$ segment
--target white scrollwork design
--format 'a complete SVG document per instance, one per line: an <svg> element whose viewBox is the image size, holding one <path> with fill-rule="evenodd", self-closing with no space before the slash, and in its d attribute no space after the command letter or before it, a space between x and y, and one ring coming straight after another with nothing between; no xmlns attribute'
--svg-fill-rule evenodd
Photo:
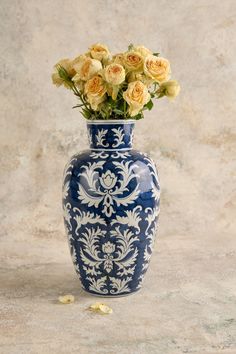
<svg viewBox="0 0 236 354"><path fill-rule="evenodd" d="M159 211L159 204L160 190L158 178L153 161L145 155L144 160L144 167L149 169L150 174L148 187L142 182L138 153L132 160L132 153L125 151L118 151L114 149L114 151L93 151L89 153L90 160L81 159L74 171L74 160L77 160L77 156L72 158L65 171L65 177L80 171L76 177L77 189L77 200L74 200L74 183L70 177L64 181L63 193L64 205L64 217L70 250L74 266L86 289L101 295L116 295L128 293L140 288L145 273L148 267L153 248L157 226L157 219ZM116 147L123 143L124 133L121 128L111 129L116 137L112 146ZM106 147L106 137L107 130L101 128L96 137L98 143ZM151 202L145 203L145 198L150 198ZM138 278L139 285L135 285ZM70 184L73 189L70 193ZM135 278L135 283L131 282Z"/></svg>
<svg viewBox="0 0 236 354"><path fill-rule="evenodd" d="M91 147L93 143L92 139L92 135L90 131L89 130L87 131L89 144Z"/></svg>
<svg viewBox="0 0 236 354"><path fill-rule="evenodd" d="M145 233L147 236L149 233L149 231L152 226L153 221L154 223L154 229L156 228L157 224L157 218L159 214L159 207L157 207L154 209L153 209L149 207L145 209L145 213L147 213L147 217L144 219L148 221L148 226Z"/></svg>
<svg viewBox="0 0 236 354"><path fill-rule="evenodd" d="M128 152L123 152L115 151L115 152L111 154L111 156L113 159L117 159L120 158L125 159L129 157L130 157L130 153Z"/></svg>
<svg viewBox="0 0 236 354"><path fill-rule="evenodd" d="M111 236L116 237L102 244L102 248L100 248L101 240L107 233L99 227L95 228L86 228L85 232L82 232L80 236L80 241L83 245L80 251L80 256L84 263L83 268L85 270L86 274L96 276L101 274L101 267L109 274L112 270L115 263L118 268L117 276L125 276L134 274L135 264L138 253L137 247L134 247L134 242L138 240L138 237L129 230L122 232L119 227L117 227L111 231Z"/></svg>
<svg viewBox="0 0 236 354"><path fill-rule="evenodd" d="M134 138L134 133L132 130L130 137L130 146L134 145L133 144Z"/></svg>
<svg viewBox="0 0 236 354"><path fill-rule="evenodd" d="M153 209L149 207L144 210L147 215L148 216L144 219L148 222L148 226L145 233L147 236L147 240L149 240L149 242L146 246L144 252L142 270L142 272L139 278L139 283L138 288L140 288L142 284L144 276L149 264L153 249L157 230L157 223L159 212L159 206L155 206L157 207Z"/></svg>
<svg viewBox="0 0 236 354"><path fill-rule="evenodd" d="M73 244L74 239L72 234L70 230L68 228L66 224L65 227L65 228L67 236L69 248L72 259L72 260L75 270L81 279L80 272L78 262L76 249L75 248Z"/></svg>
<svg viewBox="0 0 236 354"><path fill-rule="evenodd" d="M129 291L128 285L127 285L130 280L130 275L133 275L136 265L136 261L138 254L138 249L134 246L134 242L138 240L138 237L129 230L121 231L119 225L115 229L111 231L111 241L104 242L101 247L101 239L105 237L106 232L99 227L93 228L85 228L85 231L80 234L80 241L83 245L80 250L80 256L83 262L83 269L89 277L90 283L90 289L95 291L94 289L100 288L99 292L103 292L101 285L101 283L96 283L103 278L96 280L92 277L102 275L101 269L107 272L107 279L112 282L112 288L114 288L110 293L118 293L122 291ZM113 270L115 264L118 270L117 272L117 276L123 278L122 280L118 278L109 277L109 273Z"/></svg>
<svg viewBox="0 0 236 354"><path fill-rule="evenodd" d="M104 219L100 216L88 211L87 212L79 210L78 208L74 207L73 210L76 214L73 218L75 221L77 225L75 230L75 234L79 236L78 232L79 228L83 225L85 225L89 223L91 224L95 224L106 225L106 223Z"/></svg>
<svg viewBox="0 0 236 354"><path fill-rule="evenodd" d="M108 294L107 284L106 281L107 277L105 276L106 277L101 277L101 278L97 280L94 278L88 277L87 279L90 283L89 289L99 294Z"/></svg>
<svg viewBox="0 0 236 354"><path fill-rule="evenodd" d="M157 201L159 201L160 197L160 189L158 189L156 185L153 183L152 184L152 197Z"/></svg>
<svg viewBox="0 0 236 354"><path fill-rule="evenodd" d="M115 148L121 145L122 144L124 144L123 137L124 139L124 130L120 127L118 128L113 128L112 131L113 131L115 136L114 141L114 143L112 145L113 148Z"/></svg>
<svg viewBox="0 0 236 354"><path fill-rule="evenodd" d="M78 184L78 198L82 204L86 204L89 206L94 206L97 208L102 201L103 203L103 211L105 215L109 217L115 212L114 207L114 202L118 206L122 205L126 206L134 202L139 193L139 183L132 192L124 195L124 192L129 192L128 185L130 181L138 176L134 173L133 168L136 165L130 166L132 162L119 162L115 161L112 163L116 166L117 174L122 178L118 178L112 171L108 170L98 177L98 172L104 165L105 161L100 161L96 163L88 163L88 165L84 167L84 171L79 175L84 177L88 185L87 192L81 183Z"/></svg>
<svg viewBox="0 0 236 354"><path fill-rule="evenodd" d="M143 159L148 162L147 167L148 165L151 171L151 174L154 178L159 188L159 184L158 175L156 169L155 162L149 157L147 156Z"/></svg>
<svg viewBox="0 0 236 354"><path fill-rule="evenodd" d="M70 182L68 181L65 183L64 183L62 191L62 198L65 199L66 199L68 195Z"/></svg>
<svg viewBox="0 0 236 354"><path fill-rule="evenodd" d="M102 152L92 152L90 153L90 157L93 159L105 159L109 157L109 154L104 151L100 151Z"/></svg>
<svg viewBox="0 0 236 354"><path fill-rule="evenodd" d="M98 152L93 151L90 153L90 157L93 159L107 159L109 157L109 153L108 153L104 151ZM129 152L125 152L115 151L115 149L113 153L111 153L111 158L116 159L123 158L121 159L126 159L131 156Z"/></svg>
<svg viewBox="0 0 236 354"><path fill-rule="evenodd" d="M111 231L111 235L116 237L117 243L117 255L118 256L114 257L114 261L118 267L119 269L118 273L116 274L119 276L125 275L132 274L134 273L135 265L135 261L137 257L138 253L138 251L136 247L134 247L133 243L138 240L138 237L134 235L131 231L127 229L123 232L120 231L120 227L119 226L114 229Z"/></svg>
<svg viewBox="0 0 236 354"><path fill-rule="evenodd" d="M117 294L125 292L129 292L130 290L128 286L128 284L132 278L131 277L127 277L127 278L122 280L114 277L110 277L111 284L112 290L111 289L111 294Z"/></svg>
<svg viewBox="0 0 236 354"><path fill-rule="evenodd" d="M72 218L70 214L71 205L72 204L68 203L64 205L63 208L63 215L65 223L66 223L69 230L70 231L72 231L71 218Z"/></svg>
<svg viewBox="0 0 236 354"><path fill-rule="evenodd" d="M108 130L106 129L102 129L97 131L96 138L97 146L108 147L109 145L107 141L106 143L105 137L107 133Z"/></svg>
<svg viewBox="0 0 236 354"><path fill-rule="evenodd" d="M139 213L142 209L141 206L137 206L132 210L126 210L125 212L126 216L121 216L117 215L116 218L111 221L111 225L113 225L117 223L130 226L136 228L136 233L140 232L139 222L141 221L141 216L140 218Z"/></svg>
<svg viewBox="0 0 236 354"><path fill-rule="evenodd" d="M85 247L80 249L80 255L83 262L84 263L83 268L86 272L86 274L97 275L101 274L101 270L100 272L99 269L100 266L103 261L104 260L99 257L99 240L100 238L105 236L106 232L105 231L100 229L100 227L94 228L87 228L86 226L86 231L82 233L81 234L80 241L84 246Z"/></svg>
<svg viewBox="0 0 236 354"><path fill-rule="evenodd" d="M63 175L63 179L64 181L66 177L72 174L72 170L73 166L72 162L77 160L77 158L79 154L77 154L73 156L72 157L65 167Z"/></svg>

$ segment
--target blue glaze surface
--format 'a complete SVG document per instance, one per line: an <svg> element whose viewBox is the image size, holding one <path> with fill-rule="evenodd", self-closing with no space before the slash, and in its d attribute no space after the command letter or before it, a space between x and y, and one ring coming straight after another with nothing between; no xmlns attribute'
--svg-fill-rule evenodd
<svg viewBox="0 0 236 354"><path fill-rule="evenodd" d="M151 159L145 154L132 149L132 138L134 122L113 121L105 122L88 123L88 132L91 149L80 153L73 156L65 168L63 188L63 201L64 219L72 258L76 271L80 278L83 288L91 293L106 296L120 296L137 291L140 287L151 257L158 221L160 188L156 169Z"/></svg>

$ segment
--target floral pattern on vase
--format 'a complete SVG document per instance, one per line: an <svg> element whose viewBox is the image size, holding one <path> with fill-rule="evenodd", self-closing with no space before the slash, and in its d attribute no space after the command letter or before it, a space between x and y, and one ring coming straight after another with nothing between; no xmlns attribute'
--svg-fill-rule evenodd
<svg viewBox="0 0 236 354"><path fill-rule="evenodd" d="M92 294L106 296L119 296L133 293L139 289L148 266L152 252L157 226L159 209L160 187L155 166L151 159L145 154L132 149L134 121L92 121L87 123L90 145L90 150L74 155L65 168L63 188L63 200L64 220L73 262L84 289Z"/></svg>

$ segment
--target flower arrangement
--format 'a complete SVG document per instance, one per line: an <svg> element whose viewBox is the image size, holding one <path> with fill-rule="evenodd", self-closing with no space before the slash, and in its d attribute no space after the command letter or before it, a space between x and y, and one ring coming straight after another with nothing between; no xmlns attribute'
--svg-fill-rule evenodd
<svg viewBox="0 0 236 354"><path fill-rule="evenodd" d="M82 113L85 118L90 120L95 119L101 120L110 119L127 119L131 118L137 120L143 118L143 114L144 110L151 110L153 106L153 98L159 99L165 96L171 99L175 98L179 93L180 87L176 80L170 80L171 71L169 62L166 58L159 57L159 53L153 53L147 48L143 46L135 46L131 44L126 52L112 55L106 45L98 43L89 47L89 51L73 59L62 59L55 65L52 80L56 86L63 86L68 89L70 89L79 100L79 103L72 108L80 108Z"/></svg>

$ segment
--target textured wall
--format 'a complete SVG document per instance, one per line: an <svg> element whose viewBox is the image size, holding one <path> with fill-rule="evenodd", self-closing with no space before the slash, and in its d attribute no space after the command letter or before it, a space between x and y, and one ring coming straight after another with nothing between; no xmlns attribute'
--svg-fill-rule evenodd
<svg viewBox="0 0 236 354"><path fill-rule="evenodd" d="M236 350L235 224L236 198L234 193L236 144L235 126L236 106L235 96L236 88L236 0L122 0L118 1L66 0L0 0L1 73L0 186L1 213L0 278L0 351L5 354L34 353L52 354L91 353L112 354L149 354L214 353L234 354ZM71 93L52 86L50 76L53 66L60 58L74 56L85 51L89 45L98 41L106 43L112 51L124 51L129 43L143 44L154 51L159 51L171 61L173 77L181 82L181 94L173 104L165 99L158 101L153 110L136 127L136 148L148 152L157 163L161 180L162 196L159 237L143 291L128 298L106 300L114 309L114 315L100 318L85 310L95 300L82 293L70 259L61 216L61 188L63 167L71 155L87 147L86 123L77 110L72 110L75 100ZM68 292L76 295L76 304L62 307L56 303L57 296Z"/></svg>
<svg viewBox="0 0 236 354"><path fill-rule="evenodd" d="M176 1L139 1L39 1L13 1L1 0L1 75L3 80L1 87L1 211L5 227L4 234L9 233L9 237L18 239L21 233L37 236L63 238L60 197L61 178L63 166L70 155L85 148L87 143L85 123L78 111L70 109L76 100L70 93L52 86L50 76L54 62L63 57L73 56L85 51L90 44L99 41L107 43L113 52L124 50L130 42L143 44L155 51L160 51L172 64L172 76L180 81L182 88L181 94L173 104L165 99L158 101L154 109L136 127L135 147L151 154L159 167L162 189L162 207L160 237L172 236L177 233L187 237L191 234L203 239L210 232L214 237L233 232L234 224L235 197L233 193L235 165L233 161L235 154L235 76L236 72L235 51L235 24L236 4L234 0Z"/></svg>

